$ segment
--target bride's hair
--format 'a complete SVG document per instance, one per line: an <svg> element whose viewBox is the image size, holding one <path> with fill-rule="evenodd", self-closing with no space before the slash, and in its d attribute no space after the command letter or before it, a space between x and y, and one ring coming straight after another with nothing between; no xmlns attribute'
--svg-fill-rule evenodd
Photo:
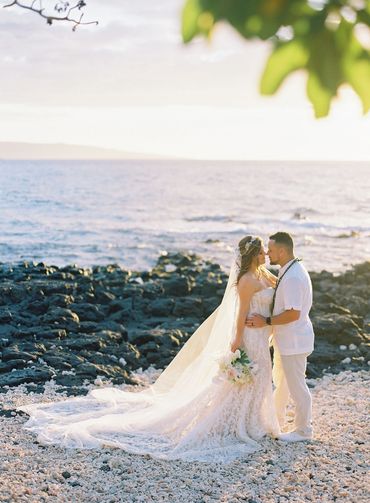
<svg viewBox="0 0 370 503"><path fill-rule="evenodd" d="M247 273L250 269L254 259L257 257L260 252L263 243L261 237L248 235L241 239L238 245L238 272L236 284L238 284L242 276Z"/></svg>

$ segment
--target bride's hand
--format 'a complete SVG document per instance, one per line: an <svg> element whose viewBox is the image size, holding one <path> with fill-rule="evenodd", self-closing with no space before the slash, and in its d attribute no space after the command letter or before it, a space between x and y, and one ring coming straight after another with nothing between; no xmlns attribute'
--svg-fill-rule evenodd
<svg viewBox="0 0 370 503"><path fill-rule="evenodd" d="M234 352L238 349L239 349L240 343L241 342L239 342L235 340L234 340L231 345L231 351Z"/></svg>

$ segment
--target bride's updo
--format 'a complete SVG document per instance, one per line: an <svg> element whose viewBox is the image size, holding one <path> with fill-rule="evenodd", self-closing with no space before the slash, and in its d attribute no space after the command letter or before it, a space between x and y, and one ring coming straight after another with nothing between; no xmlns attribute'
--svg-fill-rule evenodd
<svg viewBox="0 0 370 503"><path fill-rule="evenodd" d="M241 239L238 245L238 257L237 261L238 265L238 269L237 284L238 284L241 277L249 271L254 260L256 256L257 257L261 250L263 242L261 238L257 236L253 236L249 235Z"/></svg>

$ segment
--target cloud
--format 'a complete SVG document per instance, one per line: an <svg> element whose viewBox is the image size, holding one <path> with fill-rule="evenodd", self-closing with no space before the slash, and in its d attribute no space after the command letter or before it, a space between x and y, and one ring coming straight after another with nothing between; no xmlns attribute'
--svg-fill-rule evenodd
<svg viewBox="0 0 370 503"><path fill-rule="evenodd" d="M50 27L38 16L13 8L1 10L0 27L0 44L2 51L0 58L0 90L2 102L33 105L66 106L121 106L158 105L182 102L186 104L221 104L226 99L231 106L239 100L243 102L256 95L256 79L248 79L246 71L240 63L240 59L261 53L259 48L254 54L246 43L227 30L222 30L220 36L215 36L211 45L203 40L198 40L186 47L182 44L180 36L180 16L183 0L139 0L108 0L101 2L88 1L86 19L99 19L99 26L85 26L72 33L70 26L58 23ZM224 93L227 88L233 89L232 95Z"/></svg>
<svg viewBox="0 0 370 503"><path fill-rule="evenodd" d="M139 2L107 0L103 3L90 1L86 9L86 19L99 19L99 27L91 26L81 27L73 34L69 25L57 23L50 27L37 15L14 8L0 10L0 45L2 49L0 59L0 73L2 77L0 84L1 100L8 103L49 104L89 104L113 105L125 91L125 85L133 76L140 84L143 75L140 69L148 67L149 75L154 61L161 55L164 65L173 52L180 44L180 37L177 11L182 2L178 1L159 0L155 5L149 0ZM6 3L1 0L0 5ZM127 91L131 89L129 84Z"/></svg>

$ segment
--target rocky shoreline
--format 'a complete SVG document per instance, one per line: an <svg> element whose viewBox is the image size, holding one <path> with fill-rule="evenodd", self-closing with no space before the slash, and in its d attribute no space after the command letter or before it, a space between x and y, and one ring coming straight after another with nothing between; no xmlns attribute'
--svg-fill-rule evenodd
<svg viewBox="0 0 370 503"><path fill-rule="evenodd" d="M80 268L76 266L59 267L27 262L11 266L0 263L0 391L6 391L10 387L25 384L29 391L43 392L45 383L52 380L70 394L86 393L83 384L108 380L115 384L137 384L133 372L151 367L162 369L169 363L196 328L219 305L226 283L227 275L219 266L193 254L175 253L161 255L152 271L138 272L126 270L118 265L97 266L92 268ZM337 276L325 271L311 273L314 290L314 305L311 313L316 335L316 349L309 359L308 378L317 378L326 373L336 373L346 370L369 370L370 352L370 262L364 262Z"/></svg>

